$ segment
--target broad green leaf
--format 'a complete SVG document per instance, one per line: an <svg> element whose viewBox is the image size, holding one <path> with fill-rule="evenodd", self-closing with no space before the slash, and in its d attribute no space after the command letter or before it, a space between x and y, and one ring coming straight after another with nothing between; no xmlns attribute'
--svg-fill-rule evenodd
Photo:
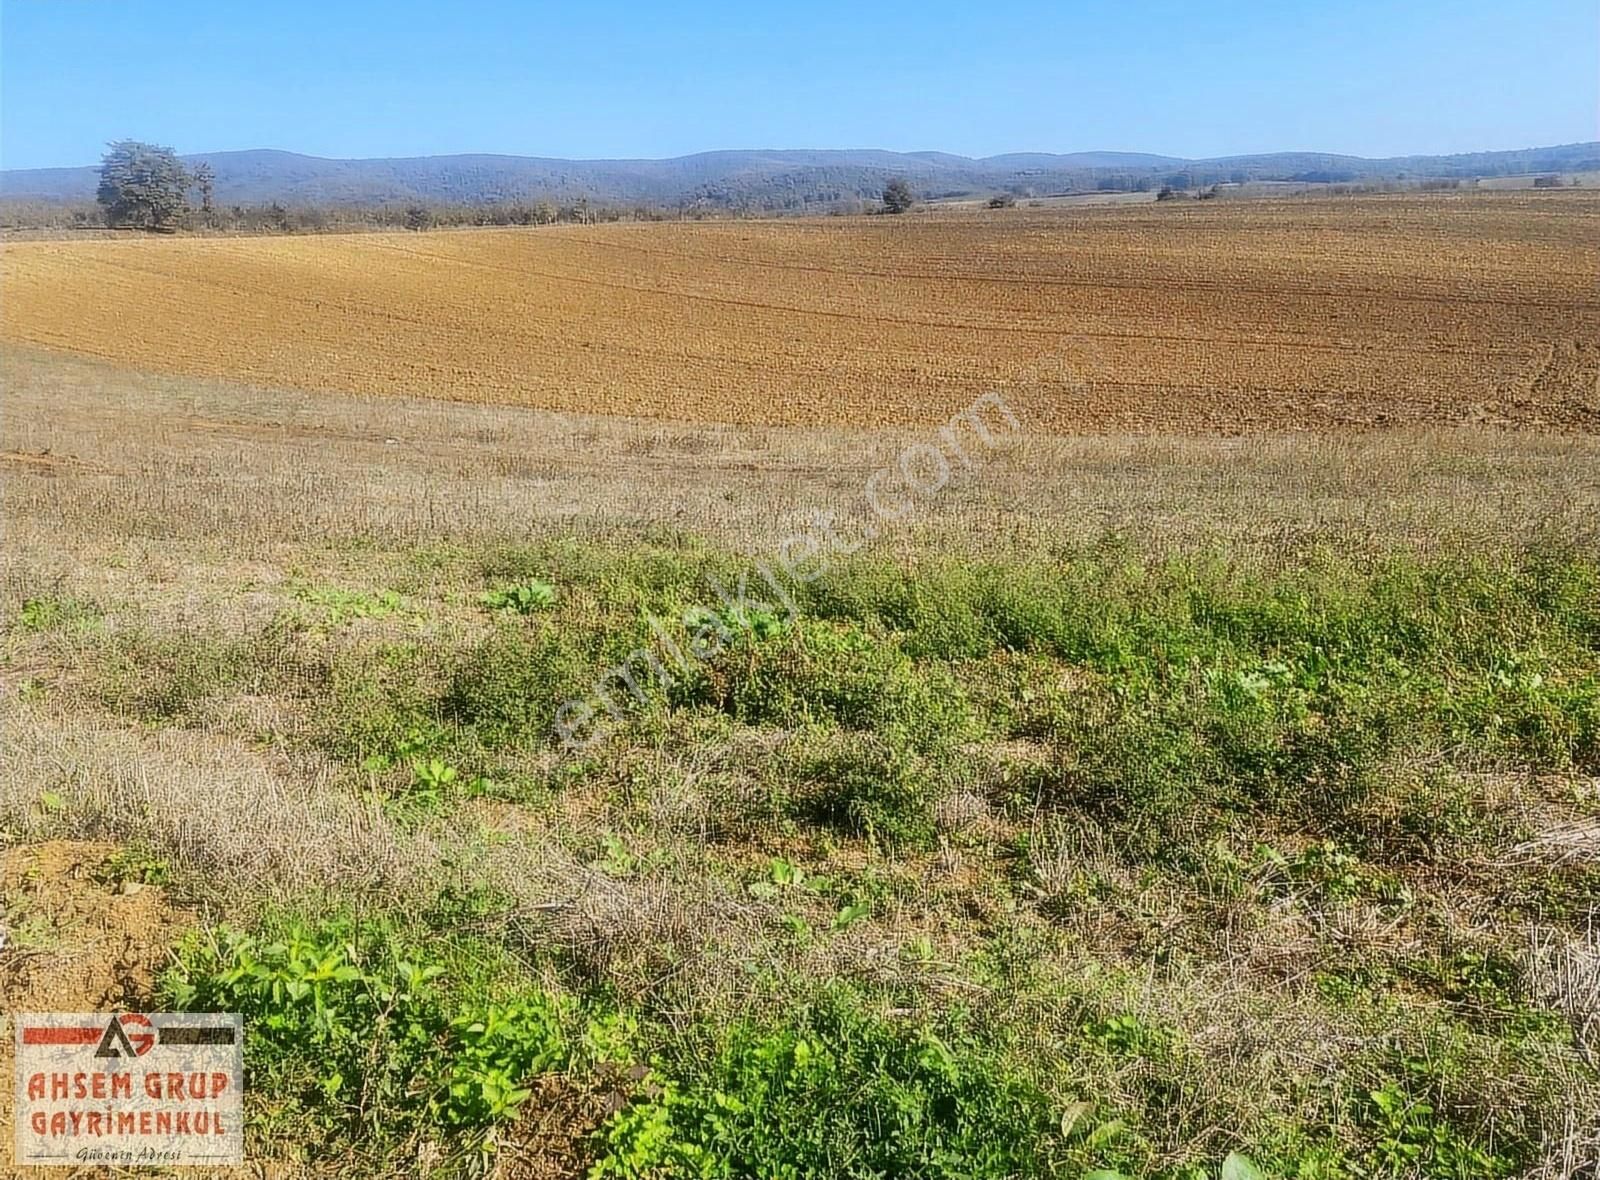
<svg viewBox="0 0 1600 1180"><path fill-rule="evenodd" d="M1221 1180L1265 1180L1265 1176L1250 1158L1237 1152L1230 1152L1223 1162L1221 1173Z"/></svg>
<svg viewBox="0 0 1600 1180"><path fill-rule="evenodd" d="M1114 1138L1124 1130L1125 1124L1121 1119L1112 1119L1097 1127L1089 1136L1087 1141L1090 1148L1099 1148Z"/></svg>
<svg viewBox="0 0 1600 1180"><path fill-rule="evenodd" d="M843 907L839 912L834 922L834 930L842 930L867 916L871 911L870 903L862 902Z"/></svg>
<svg viewBox="0 0 1600 1180"><path fill-rule="evenodd" d="M1087 1130L1087 1121L1092 1115L1095 1109L1095 1103L1087 1100L1080 1100L1069 1104L1063 1112L1060 1122L1060 1134L1065 1139L1071 1139Z"/></svg>

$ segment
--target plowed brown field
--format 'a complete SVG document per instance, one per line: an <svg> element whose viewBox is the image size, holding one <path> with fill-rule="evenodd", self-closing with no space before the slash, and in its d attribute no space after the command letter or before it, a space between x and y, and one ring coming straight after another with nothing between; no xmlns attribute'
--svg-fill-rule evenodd
<svg viewBox="0 0 1600 1180"><path fill-rule="evenodd" d="M1584 430L1600 429L1600 196L1484 194L1207 203L807 221L672 223L320 237L194 238L14 243L5 247L0 339L102 357L154 372L232 378L307 389L428 396L559 409L741 423L883 425L940 422L987 388L1004 391L1035 431L1236 431L1498 420Z"/></svg>

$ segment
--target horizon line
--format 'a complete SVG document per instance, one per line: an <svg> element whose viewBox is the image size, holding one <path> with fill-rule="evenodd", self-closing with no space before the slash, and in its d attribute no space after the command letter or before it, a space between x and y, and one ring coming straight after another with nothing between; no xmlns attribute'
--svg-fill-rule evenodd
<svg viewBox="0 0 1600 1180"><path fill-rule="evenodd" d="M608 163L631 164L669 163L709 155L812 152L845 154L869 152L908 157L937 156L978 163L1014 156L1043 156L1061 158L1089 155L1143 156L1183 164L1207 163L1286 155L1317 155L1372 162L1426 158L1444 159L1467 156L1542 151L1583 147L1600 147L1600 140L1580 140L1567 142L1449 152L1412 152L1395 155L1369 156L1319 149L1280 149L1213 156L1183 156L1143 150L1111 148L1088 148L1062 152L1025 148L973 157L932 147L907 151L873 147L750 147L714 148L668 156L552 156L490 151L461 151L415 155L325 156L279 147L234 148L177 152L180 158L207 157L256 153L274 153L327 162L421 161L476 157L583 164ZM99 167L97 162L71 164L11 166L0 163L0 173L69 170Z"/></svg>

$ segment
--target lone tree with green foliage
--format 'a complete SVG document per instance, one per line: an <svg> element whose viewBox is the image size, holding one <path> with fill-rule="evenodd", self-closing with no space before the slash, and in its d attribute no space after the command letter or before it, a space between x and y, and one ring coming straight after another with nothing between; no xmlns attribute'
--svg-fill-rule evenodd
<svg viewBox="0 0 1600 1180"><path fill-rule="evenodd" d="M902 178L896 177L886 185L882 197L886 213L901 214L911 209L915 203L915 196L907 182Z"/></svg>
<svg viewBox="0 0 1600 1180"><path fill-rule="evenodd" d="M211 165L207 162L201 162L196 168L193 174L193 179L201 198L201 212L208 215L214 212L214 190L215 174Z"/></svg>
<svg viewBox="0 0 1600 1180"><path fill-rule="evenodd" d="M121 140L110 143L101 163L97 200L105 209L107 224L113 227L135 227L170 231L188 210L186 195L192 181L172 149L132 140Z"/></svg>

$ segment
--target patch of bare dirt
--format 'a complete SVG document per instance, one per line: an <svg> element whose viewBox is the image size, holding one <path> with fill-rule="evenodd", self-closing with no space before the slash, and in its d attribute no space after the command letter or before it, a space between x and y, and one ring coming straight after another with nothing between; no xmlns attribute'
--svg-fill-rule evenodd
<svg viewBox="0 0 1600 1180"><path fill-rule="evenodd" d="M0 949L0 1001L7 1012L38 1010L67 1011L125 1010L149 1000L169 946L179 930L189 922L189 914L171 904L160 887L125 884L99 879L117 846L100 842L55 841L10 849L0 861L0 902L4 907L6 945Z"/></svg>
<svg viewBox="0 0 1600 1180"><path fill-rule="evenodd" d="M125 885L105 879L104 866L118 846L108 842L53 841L7 849L0 858L0 1090L0 1160L9 1160L14 1095L11 1083L14 1048L13 1014L28 1012L103 1012L144 1010L152 1002L156 979L173 941L191 920L189 912L172 904L160 887Z"/></svg>
<svg viewBox="0 0 1600 1180"><path fill-rule="evenodd" d="M523 1107L522 1117L501 1137L494 1180L562 1180L584 1176L593 1156L590 1142L594 1133L608 1117L624 1106L633 1090L654 1091L643 1066L618 1070L589 1086L581 1086L565 1075L545 1074L533 1082L533 1093Z"/></svg>

